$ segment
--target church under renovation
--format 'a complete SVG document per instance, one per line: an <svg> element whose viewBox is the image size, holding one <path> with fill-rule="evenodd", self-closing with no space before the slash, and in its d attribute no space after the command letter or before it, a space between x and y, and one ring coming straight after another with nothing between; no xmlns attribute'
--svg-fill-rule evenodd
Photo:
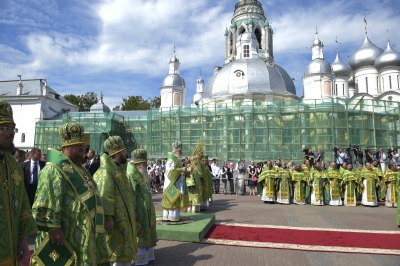
<svg viewBox="0 0 400 266"><path fill-rule="evenodd" d="M45 120L36 122L35 145L43 150L52 147L59 147L58 127L69 119L83 124L86 132L87 144L99 154L103 150L102 145L108 134L120 136L124 139L129 155L134 148L142 147L148 151L151 158L165 157L170 148L170 143L179 139L183 144L183 156L189 156L199 140L203 141L206 153L221 160L260 160L280 158L287 160L302 160L304 147L323 150L329 154L333 146L345 148L357 144L363 148L379 148L400 147L400 135L396 129L400 128L400 54L392 48L389 41L385 51L370 42L366 31L364 43L349 57L348 63L341 61L338 49L335 61L330 63L324 59L323 44L317 33L311 47L311 62L305 67L303 80L304 88L302 97L297 96L292 77L274 60L273 31L259 0L243 0L236 3L232 21L220 38L225 38L225 64L221 67L215 67L214 74L206 84L201 75L197 80L197 87L191 103L186 103L187 85L179 73L180 63L175 52L169 63L169 72L160 89L161 108L147 111L123 111L113 112L101 101L85 113L72 112L64 115L62 120Z"/></svg>

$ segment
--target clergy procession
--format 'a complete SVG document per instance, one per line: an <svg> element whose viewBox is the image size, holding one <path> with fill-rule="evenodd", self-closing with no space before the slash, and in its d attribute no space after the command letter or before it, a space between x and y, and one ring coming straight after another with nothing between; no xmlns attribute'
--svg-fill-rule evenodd
<svg viewBox="0 0 400 266"><path fill-rule="evenodd" d="M0 265L16 265L30 256L30 265L145 265L155 260L155 247L158 241L156 225L157 219L151 192L154 186L148 171L148 155L146 150L136 148L128 161L123 139L118 136L109 136L104 142L104 152L97 160L91 150L85 162L85 145L84 128L80 123L68 122L57 129L61 140L61 147L48 148L46 165L33 163L33 173L28 171L28 177L24 179L24 171L11 154L14 149L13 139L16 130L11 107L6 101L0 101L0 164L1 168L0 219L1 232L0 251ZM208 209L213 201L213 194L220 194L220 180L224 184L222 189L224 194L244 195L248 185L251 196L259 195L264 203L327 205L336 206L356 206L359 200L363 206L378 206L378 201L384 201L386 207L397 207L397 223L400 229L400 176L396 164L390 163L384 171L375 159L374 163L359 164L356 170L352 165L344 163L339 167L333 161L326 169L323 162L312 164L306 159L304 165L287 163L278 158L274 163L270 160L256 165L251 161L247 169L241 159L236 165L225 162L221 168L215 158L210 165L208 155L204 154L204 146L200 140L190 156L182 159L182 142L174 141L165 163L162 202L162 221L174 223L181 220L181 212L198 213ZM29 253L27 237L36 233L34 253ZM29 192L30 186L34 186L35 193ZM91 165L99 162L94 170Z"/></svg>
<svg viewBox="0 0 400 266"><path fill-rule="evenodd" d="M61 126L58 130L62 145L48 150L45 165L40 162L40 167L34 160L32 170L27 170L28 177L24 178L23 164L19 165L11 153L15 150L13 141L16 128L11 107L7 102L0 100L0 164L1 168L0 219L1 236L0 247L0 265L17 265L30 256L27 240L28 236L36 233L35 249L30 259L30 265L145 265L155 260L155 247L158 240L156 226L156 214L151 193L151 181L147 169L147 150L135 149L131 155L131 161L127 161L126 150L122 138L118 136L110 136L104 142L104 152L99 159L99 163L91 175L92 166L97 162L91 149L85 162L85 148L84 128L80 123L69 122ZM172 142L172 152L168 154L162 203L163 213L162 220L175 222L180 220L180 211L197 213L207 208L212 200L212 177L208 162L208 157L202 153L203 147L199 144L187 163L183 166L181 161L182 142Z"/></svg>

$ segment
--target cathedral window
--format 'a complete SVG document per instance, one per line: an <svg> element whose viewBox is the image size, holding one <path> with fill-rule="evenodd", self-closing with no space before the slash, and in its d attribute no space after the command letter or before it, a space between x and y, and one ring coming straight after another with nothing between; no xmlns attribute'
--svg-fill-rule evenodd
<svg viewBox="0 0 400 266"><path fill-rule="evenodd" d="M397 75L398 87L399 90L400 88L400 75Z"/></svg>
<svg viewBox="0 0 400 266"><path fill-rule="evenodd" d="M259 49L262 49L261 38L262 40L262 35L259 29L257 28L255 31L255 35L259 44Z"/></svg>
<svg viewBox="0 0 400 266"><path fill-rule="evenodd" d="M230 34L230 38L229 42L231 43L229 43L230 49L230 56L232 54L233 50L233 37L231 33Z"/></svg>
<svg viewBox="0 0 400 266"><path fill-rule="evenodd" d="M365 78L366 89L366 93L368 93L368 77Z"/></svg>
<svg viewBox="0 0 400 266"><path fill-rule="evenodd" d="M389 88L392 89L392 85L391 76L389 76Z"/></svg>
<svg viewBox="0 0 400 266"><path fill-rule="evenodd" d="M243 57L245 58L249 58L250 56L250 54L249 45L244 45L243 48Z"/></svg>

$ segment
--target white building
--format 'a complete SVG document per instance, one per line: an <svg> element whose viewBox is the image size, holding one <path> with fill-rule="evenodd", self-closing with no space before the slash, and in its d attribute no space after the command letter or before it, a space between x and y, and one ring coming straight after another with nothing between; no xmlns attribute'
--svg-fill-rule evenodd
<svg viewBox="0 0 400 266"><path fill-rule="evenodd" d="M174 54L170 61L169 66L169 73L167 77L163 81L161 89L160 87L161 103L161 107L186 106L186 98L187 90L186 85L184 79L180 76L179 72L180 64L179 60L176 56L176 51L174 51Z"/></svg>
<svg viewBox="0 0 400 266"><path fill-rule="evenodd" d="M349 57L348 64L344 63L339 57L337 48L335 61L331 64L323 59L323 44L318 38L317 33L312 45L312 60L309 65L305 68L303 80L304 89L303 93L304 99L337 98L335 97L357 99L363 97L366 99L372 99L394 101L400 101L400 53L394 50L391 46L389 40L385 51L374 44L370 41L366 33L364 41L360 47Z"/></svg>
<svg viewBox="0 0 400 266"><path fill-rule="evenodd" d="M37 121L44 120L61 120L63 113L74 112L78 112L79 108L69 102L47 85L47 81L44 79L37 79L23 80L18 80L0 81L0 99L9 102L13 110L14 119L18 132L15 134L14 143L17 148L25 150L29 150L34 147L35 127Z"/></svg>
<svg viewBox="0 0 400 266"><path fill-rule="evenodd" d="M271 25L265 15L261 2L254 0L241 0L235 6L235 10L230 25L225 31L225 63L223 67L214 67L214 73L203 90L204 82L201 77L197 80L197 89L194 97L191 104L210 105L221 103L230 106L253 105L256 101L258 105L264 105L267 101L276 100L289 100L298 99L293 81L287 72L274 61L273 50L273 30Z"/></svg>

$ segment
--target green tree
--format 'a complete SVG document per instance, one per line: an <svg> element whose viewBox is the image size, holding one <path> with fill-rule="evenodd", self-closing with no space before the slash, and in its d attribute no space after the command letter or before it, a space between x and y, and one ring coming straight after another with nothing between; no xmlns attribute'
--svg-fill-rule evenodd
<svg viewBox="0 0 400 266"><path fill-rule="evenodd" d="M128 98L122 98L123 102L120 107L119 105L113 108L113 111L118 111L123 110L121 111L134 110L149 110L152 108L159 108L161 104L161 97L154 97L153 99L149 98L147 100L145 99L141 96L128 96Z"/></svg>
<svg viewBox="0 0 400 266"><path fill-rule="evenodd" d="M79 112L86 112L90 111L90 107L99 101L98 97L96 96L98 95L93 92L88 92L86 93L81 95L77 95L69 94L64 96L65 99L71 103L79 107Z"/></svg>
<svg viewBox="0 0 400 266"><path fill-rule="evenodd" d="M153 108L159 108L161 105L161 98L159 95L158 97L154 97L154 98L150 100L150 99L149 97L150 103L150 107Z"/></svg>

